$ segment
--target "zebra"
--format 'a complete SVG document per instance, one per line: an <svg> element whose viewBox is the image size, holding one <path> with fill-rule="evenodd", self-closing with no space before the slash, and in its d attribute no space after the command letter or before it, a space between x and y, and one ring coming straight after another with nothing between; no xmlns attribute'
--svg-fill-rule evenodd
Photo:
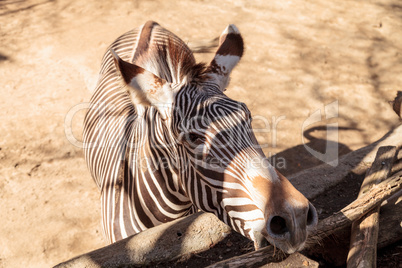
<svg viewBox="0 0 402 268"><path fill-rule="evenodd" d="M122 35L111 44L103 56L97 86L90 101L90 106L85 117L83 134L85 159L92 177L99 188L103 229L108 241L112 243L147 229L191 214L199 210L214 214L233 229L253 241L256 249L271 243L289 254L303 249L309 231L317 225L317 214L313 205L279 172L269 162L258 144L251 126L252 115L245 104L231 99L224 94L229 82L230 73L243 55L244 47L242 36L235 25L229 25L220 36L217 50L210 64L197 63L192 51L181 39L155 22L149 22Z"/></svg>

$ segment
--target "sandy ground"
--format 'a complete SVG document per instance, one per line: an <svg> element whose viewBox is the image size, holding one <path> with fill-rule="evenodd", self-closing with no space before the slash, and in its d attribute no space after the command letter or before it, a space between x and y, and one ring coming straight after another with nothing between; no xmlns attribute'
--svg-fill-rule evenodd
<svg viewBox="0 0 402 268"><path fill-rule="evenodd" d="M227 95L246 103L254 116L255 127L264 130L257 135L260 142L268 145L264 150L268 157L278 153L285 175L321 163L304 149L303 142L313 148L324 147L327 139L336 139L341 154L359 148L379 138L399 122L387 103L402 87L402 5L398 0L371 1L277 0L273 1L209 0L187 1L158 0L150 1L96 1L92 0L28 1L0 1L0 232L0 267L49 267L74 256L105 245L100 224L99 194L87 170L79 144L85 110L81 109L89 99L97 78L101 58L106 48L116 37L148 20L155 20L187 41L215 38L230 23L236 24L245 38L246 51L242 61L233 73ZM333 133L327 137L323 128L328 124L339 126L338 139ZM322 120L313 124L309 120L316 110L321 110ZM325 112L325 106L336 101L335 106ZM210 54L199 56L204 61L212 59ZM335 112L337 117L325 119ZM73 136L66 136L66 132L72 131ZM303 134L309 138L302 141Z"/></svg>

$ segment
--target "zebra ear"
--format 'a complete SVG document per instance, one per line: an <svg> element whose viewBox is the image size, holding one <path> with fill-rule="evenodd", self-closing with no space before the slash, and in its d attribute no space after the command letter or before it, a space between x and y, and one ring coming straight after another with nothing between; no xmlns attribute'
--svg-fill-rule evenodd
<svg viewBox="0 0 402 268"><path fill-rule="evenodd" d="M166 108L171 106L173 102L173 91L167 81L161 78L139 66L125 61L120 58L112 48L110 51L113 56L116 67L128 88L129 95L133 103L137 106L155 106L161 114L162 118L166 118Z"/></svg>
<svg viewBox="0 0 402 268"><path fill-rule="evenodd" d="M240 60L243 54L244 48L243 40L239 31L234 24L230 25L224 30L219 39L219 47L216 53L214 58L211 62L208 68L209 70L208 72L213 79L217 82L223 92L224 91L229 82L229 76L231 72L236 65Z"/></svg>

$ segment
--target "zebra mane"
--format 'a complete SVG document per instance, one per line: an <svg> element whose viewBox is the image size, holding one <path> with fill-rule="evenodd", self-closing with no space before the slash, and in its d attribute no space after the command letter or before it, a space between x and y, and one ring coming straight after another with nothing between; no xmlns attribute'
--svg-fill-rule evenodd
<svg viewBox="0 0 402 268"><path fill-rule="evenodd" d="M138 65L171 83L177 84L203 80L205 78L207 67L205 63L196 63L193 53L187 45L183 41L173 34L165 30L163 38L157 38L160 40L151 41L147 50L139 52L133 62Z"/></svg>

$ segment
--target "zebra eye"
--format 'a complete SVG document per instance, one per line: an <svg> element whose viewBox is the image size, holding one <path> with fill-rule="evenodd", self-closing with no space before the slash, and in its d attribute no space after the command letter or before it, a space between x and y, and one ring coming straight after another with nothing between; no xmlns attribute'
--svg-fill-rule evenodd
<svg viewBox="0 0 402 268"><path fill-rule="evenodd" d="M203 136L202 136L198 134L193 133L189 133L188 136L188 144L189 142L192 146L196 146L202 143L203 143L204 139Z"/></svg>
<svg viewBox="0 0 402 268"><path fill-rule="evenodd" d="M199 139L202 138L196 134L192 133L191 132L189 136L188 134L188 139L193 142L195 142Z"/></svg>
<svg viewBox="0 0 402 268"><path fill-rule="evenodd" d="M188 135L189 140L193 142L197 141L199 138L197 134L190 133L190 135Z"/></svg>

